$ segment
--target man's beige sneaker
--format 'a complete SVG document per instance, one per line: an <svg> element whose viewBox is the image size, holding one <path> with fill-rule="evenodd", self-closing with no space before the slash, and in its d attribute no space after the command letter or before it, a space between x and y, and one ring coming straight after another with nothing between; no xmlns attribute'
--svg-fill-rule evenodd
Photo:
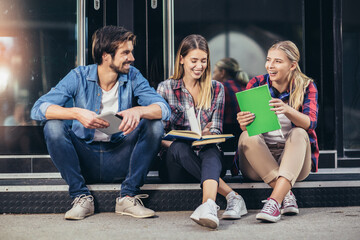
<svg viewBox="0 0 360 240"><path fill-rule="evenodd" d="M140 194L142 195L137 195L133 197L126 196L121 198L122 197L117 198L116 201L115 212L118 214L124 215L128 215L137 218L145 218L152 217L156 214L153 210L146 208L140 199L141 198L146 198L149 196L146 194Z"/></svg>
<svg viewBox="0 0 360 240"><path fill-rule="evenodd" d="M94 201L93 196L83 194L77 197L76 197L72 203L73 207L68 211L67 211L65 215L65 219L70 220L80 220L85 218L86 217L94 214Z"/></svg>

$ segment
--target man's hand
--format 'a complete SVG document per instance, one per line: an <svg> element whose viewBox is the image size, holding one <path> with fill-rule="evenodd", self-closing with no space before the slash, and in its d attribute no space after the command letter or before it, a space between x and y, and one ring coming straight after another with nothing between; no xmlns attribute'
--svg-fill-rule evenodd
<svg viewBox="0 0 360 240"><path fill-rule="evenodd" d="M255 117L255 115L253 113L249 112L239 112L237 115L237 121L239 122L240 128L244 131L246 131L246 126L250 124L250 123L254 121Z"/></svg>
<svg viewBox="0 0 360 240"><path fill-rule="evenodd" d="M122 123L120 124L119 129L119 130L124 132L125 136L126 135L132 132L138 125L140 121L142 115L141 108L136 107L132 107L134 108L127 109L118 113L117 114L123 117Z"/></svg>
<svg viewBox="0 0 360 240"><path fill-rule="evenodd" d="M101 119L98 119L96 113L89 110L80 108L76 108L76 118L85 128L92 129L101 128L105 128L109 126L109 123Z"/></svg>

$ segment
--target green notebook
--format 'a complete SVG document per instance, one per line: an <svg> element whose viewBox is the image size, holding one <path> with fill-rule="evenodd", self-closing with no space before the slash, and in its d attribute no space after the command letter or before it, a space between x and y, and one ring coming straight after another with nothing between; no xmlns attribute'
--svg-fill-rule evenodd
<svg viewBox="0 0 360 240"><path fill-rule="evenodd" d="M246 90L236 93L236 95L241 111L248 111L255 114L255 118L253 122L246 127L248 132L249 136L252 136L276 130L281 129L281 126L277 116L274 112L270 110L269 101L271 100L271 96L267 85L264 85L257 87Z"/></svg>

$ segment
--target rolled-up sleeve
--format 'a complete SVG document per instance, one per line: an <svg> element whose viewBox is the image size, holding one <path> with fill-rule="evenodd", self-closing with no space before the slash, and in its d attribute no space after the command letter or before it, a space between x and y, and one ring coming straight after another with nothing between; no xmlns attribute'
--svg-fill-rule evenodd
<svg viewBox="0 0 360 240"><path fill-rule="evenodd" d="M165 102L166 100L168 104L169 102L168 103L167 93L166 95L167 91L165 90L165 86L164 82L160 82L162 83L159 83L157 90L157 92L161 97L165 99ZM163 120L164 128L167 131L171 130L170 129L170 116L168 120ZM171 112L170 113L171 115Z"/></svg>
<svg viewBox="0 0 360 240"><path fill-rule="evenodd" d="M31 117L33 120L44 121L46 120L45 114L49 106L53 105L52 103L46 102L40 103L36 102L35 104L37 103L40 105L38 106L34 105L31 112Z"/></svg>
<svg viewBox="0 0 360 240"><path fill-rule="evenodd" d="M156 104L160 106L162 113L162 120L166 121L170 119L171 111L168 105L169 104L167 104L163 102L156 102L152 104Z"/></svg>
<svg viewBox="0 0 360 240"><path fill-rule="evenodd" d="M147 106L152 104L156 104L160 106L162 113L162 120L166 121L170 119L171 114L171 110L168 104L155 90L155 89L150 86L148 82L142 75L140 72L137 72L134 81L134 94L137 98L138 96L138 101L139 105L143 106Z"/></svg>

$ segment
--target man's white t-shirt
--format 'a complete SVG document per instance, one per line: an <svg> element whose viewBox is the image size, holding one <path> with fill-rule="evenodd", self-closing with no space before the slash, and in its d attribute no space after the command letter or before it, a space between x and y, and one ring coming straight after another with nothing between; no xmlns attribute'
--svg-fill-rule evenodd
<svg viewBox="0 0 360 240"><path fill-rule="evenodd" d="M117 81L113 88L108 91L106 91L102 89L102 96L100 110L99 114L104 113L111 111L116 113L118 110L119 105L118 100L118 90L119 82ZM108 135L96 129L95 128L95 132L93 141L97 141L108 142L110 141L111 135Z"/></svg>

